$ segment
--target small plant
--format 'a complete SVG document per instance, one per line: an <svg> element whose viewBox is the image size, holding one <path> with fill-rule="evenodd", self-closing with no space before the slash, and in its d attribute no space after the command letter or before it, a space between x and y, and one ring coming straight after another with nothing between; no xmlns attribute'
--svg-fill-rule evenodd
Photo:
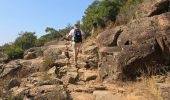
<svg viewBox="0 0 170 100"><path fill-rule="evenodd" d="M149 91L155 98L155 100L163 100L161 96L161 94L159 90L156 85L156 82L154 77L150 77L150 78L143 77L143 80L145 87L146 85Z"/></svg>

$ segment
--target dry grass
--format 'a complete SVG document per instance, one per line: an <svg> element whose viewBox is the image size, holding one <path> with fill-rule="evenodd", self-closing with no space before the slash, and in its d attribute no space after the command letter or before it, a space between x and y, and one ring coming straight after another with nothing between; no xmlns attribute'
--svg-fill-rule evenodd
<svg viewBox="0 0 170 100"><path fill-rule="evenodd" d="M161 96L161 95L160 91L156 85L156 79L153 77L148 78L144 77L143 80L143 85L147 87L149 91L155 98L155 100L163 100Z"/></svg>
<svg viewBox="0 0 170 100"><path fill-rule="evenodd" d="M133 94L128 94L130 95L127 95L126 99L129 100L148 100L146 98L141 96L137 96Z"/></svg>
<svg viewBox="0 0 170 100"><path fill-rule="evenodd" d="M126 82L122 82L122 83L123 84L119 85L127 90L125 94L124 95L126 96L127 100L163 100L163 98L161 96L160 90L158 88L156 84L157 78L153 77L151 77L142 76L139 81L135 82L130 81Z"/></svg>

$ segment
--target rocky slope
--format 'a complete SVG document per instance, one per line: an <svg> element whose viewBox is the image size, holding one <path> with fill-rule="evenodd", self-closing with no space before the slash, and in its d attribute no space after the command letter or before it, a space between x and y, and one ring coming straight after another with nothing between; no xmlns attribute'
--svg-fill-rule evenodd
<svg viewBox="0 0 170 100"><path fill-rule="evenodd" d="M111 28L99 34L96 41L90 38L85 41L82 46L81 53L79 54L78 69L73 64L73 53L71 47L68 48L70 56L70 63L68 63L64 52L66 52L65 41L53 42L47 44L43 47L32 48L26 51L23 59L14 60L7 63L0 63L0 100L71 100L163 100L170 100L170 88L169 81L170 83L169 65L170 56L169 49L170 43L169 39L170 27L170 0L145 0L144 4L141 4L136 13L136 19L131 20L128 24ZM70 43L67 43L68 46Z"/></svg>
<svg viewBox="0 0 170 100"><path fill-rule="evenodd" d="M128 24L116 27L106 31L98 35L97 40L98 45L100 48L99 52L100 52L101 63L100 65L101 69L100 73L102 78L106 78L106 76L112 78L112 79L133 78L132 76L137 76L142 73L139 72L146 72L150 70L155 69L153 73L157 73L160 69L160 68L165 69L169 64L170 55L169 51L170 35L169 36L170 30L170 23L169 0L150 0L152 1L147 1L142 4L139 8L139 9L136 13L137 18L130 21Z"/></svg>

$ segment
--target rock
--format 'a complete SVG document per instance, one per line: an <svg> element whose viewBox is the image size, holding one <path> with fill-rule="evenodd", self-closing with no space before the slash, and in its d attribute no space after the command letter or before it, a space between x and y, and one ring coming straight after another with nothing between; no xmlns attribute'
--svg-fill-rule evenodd
<svg viewBox="0 0 170 100"><path fill-rule="evenodd" d="M35 86L50 85L58 84L62 84L62 81L55 76L53 75L48 74L44 72L36 72L38 73L34 73L29 77L27 78L22 80L22 83L29 84L34 84Z"/></svg>
<svg viewBox="0 0 170 100"><path fill-rule="evenodd" d="M48 67L49 64L50 63L42 58L37 58L31 61L31 66L30 64L31 70L32 72L41 71L45 71L49 69L49 65Z"/></svg>
<svg viewBox="0 0 170 100"><path fill-rule="evenodd" d="M0 78L2 78L8 75L13 76L17 75L17 74L21 69L23 66L18 62L20 61L15 60L17 61L11 61L10 63L3 65L3 68L0 74Z"/></svg>
<svg viewBox="0 0 170 100"><path fill-rule="evenodd" d="M123 93L127 91L123 88L118 88L118 93Z"/></svg>
<svg viewBox="0 0 170 100"><path fill-rule="evenodd" d="M56 70L56 67L55 66L53 67L47 71L48 76L49 75L53 75L56 76L56 72L55 74Z"/></svg>
<svg viewBox="0 0 170 100"><path fill-rule="evenodd" d="M93 93L94 90L96 90L92 87L80 87L75 89L74 88L74 92L80 92L89 93Z"/></svg>
<svg viewBox="0 0 170 100"><path fill-rule="evenodd" d="M89 55L92 54L97 54L97 46L95 45L91 46L89 46L84 49L83 50L83 54Z"/></svg>
<svg viewBox="0 0 170 100"><path fill-rule="evenodd" d="M3 67L4 64L0 64L0 73L2 71Z"/></svg>
<svg viewBox="0 0 170 100"><path fill-rule="evenodd" d="M39 57L43 55L43 48L41 47L33 47L35 48L31 48L27 50L24 54L25 55L24 58L25 59L27 60L32 59Z"/></svg>
<svg viewBox="0 0 170 100"><path fill-rule="evenodd" d="M88 70L87 71L82 69L80 70L79 70L78 74L79 72L79 79L85 81L95 80L98 76L97 72L96 71L92 71Z"/></svg>
<svg viewBox="0 0 170 100"><path fill-rule="evenodd" d="M54 65L58 67L62 67L67 65L67 63L65 59L57 59L54 63Z"/></svg>
<svg viewBox="0 0 170 100"><path fill-rule="evenodd" d="M19 59L21 60L15 60L8 62L10 63L4 64L3 63L2 70L0 67L1 72L0 73L0 77L2 78L6 78L4 77L9 76L9 78L17 76L17 77L21 78L33 73L37 71L40 66L37 65L36 67L34 66L32 66L32 62L33 64L34 60L25 60ZM36 58L35 60L37 60Z"/></svg>
<svg viewBox="0 0 170 100"><path fill-rule="evenodd" d="M27 87L16 87L18 88L13 88L11 89L12 93L13 99L18 100L20 100L24 98L26 93L25 94L26 90L30 89Z"/></svg>
<svg viewBox="0 0 170 100"><path fill-rule="evenodd" d="M16 79L11 79L8 84L8 86L7 86L9 90L14 87L19 86L20 86L20 82Z"/></svg>
<svg viewBox="0 0 170 100"><path fill-rule="evenodd" d="M107 87L102 85L97 85L93 86L95 90L107 90Z"/></svg>
<svg viewBox="0 0 170 100"><path fill-rule="evenodd" d="M78 77L78 73L76 72L67 72L67 76L66 74L63 78L62 76L62 81L65 82L74 84L76 81Z"/></svg>
<svg viewBox="0 0 170 100"><path fill-rule="evenodd" d="M51 85L42 85L44 86L37 87L30 89L29 94L31 95L29 96L35 97L32 99L38 100L42 99L46 99L51 100L55 98L58 100L68 100L69 97L67 91L63 86Z"/></svg>
<svg viewBox="0 0 170 100"><path fill-rule="evenodd" d="M159 15L163 13L168 12L169 8L169 5L168 5L170 1L166 0L151 0L149 1L150 0L143 2L139 7L137 11L135 17L136 15L136 18L150 17L155 15Z"/></svg>
<svg viewBox="0 0 170 100"><path fill-rule="evenodd" d="M43 54L44 57L53 63L60 57L58 56L62 54L62 52L63 48L61 48L54 46L53 47L51 46L49 47L47 47L49 48L45 50Z"/></svg>
<svg viewBox="0 0 170 100"><path fill-rule="evenodd" d="M27 60L36 58L36 55L34 53L30 52L28 52L27 55L24 56L24 59Z"/></svg>
<svg viewBox="0 0 170 100"><path fill-rule="evenodd" d="M93 94L95 96L95 100L126 100L126 99L118 95L115 95L108 91L94 91Z"/></svg>
<svg viewBox="0 0 170 100"><path fill-rule="evenodd" d="M118 46L117 42L120 35L120 33L121 35L123 31L119 29L125 26L118 26L118 27L107 30L101 33L97 36L96 42L99 48L100 47L105 47L109 46L107 47L114 46Z"/></svg>

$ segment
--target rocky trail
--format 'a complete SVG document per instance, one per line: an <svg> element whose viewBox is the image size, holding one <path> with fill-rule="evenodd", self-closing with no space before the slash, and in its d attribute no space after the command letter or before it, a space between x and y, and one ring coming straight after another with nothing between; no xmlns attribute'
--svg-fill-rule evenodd
<svg viewBox="0 0 170 100"><path fill-rule="evenodd" d="M30 56L36 53L37 48L31 52L27 53L25 59L18 60L9 62L4 68L1 74L1 77L12 77L6 84L7 89L3 89L1 96L5 98L1 99L4 100L11 98L17 100L75 100L159 100L159 94L150 92L150 88L143 86L148 84L142 81L136 82L124 82L118 81L112 82L102 81L100 80L99 71L96 66L98 59L96 53L96 46L91 44L91 49L82 50L79 55L78 68L73 65L73 59L71 47L69 53L71 57L69 66L66 62L66 57L64 56L65 48L65 44L60 45L49 45L45 50L41 48L44 52L43 56L36 57L34 58ZM51 52L56 58L54 62L49 62L50 57L47 61L46 56L51 57ZM48 65L50 67L43 68ZM14 71L18 68L18 72ZM152 87L154 92L155 87ZM7 94L10 93L6 90L10 91L11 94ZM61 53L58 53L61 49ZM57 53L57 58L56 54Z"/></svg>
<svg viewBox="0 0 170 100"><path fill-rule="evenodd" d="M33 53L29 52L25 57L25 59L21 60L12 61L8 63L3 71L3 73L1 73L1 77L13 77L13 75L18 74L15 78L11 79L7 85L8 89L10 89L12 95L15 99L19 99L23 98L25 100L39 99L42 98L50 100L60 100L57 98L68 100L66 99L77 100L102 100L104 99L109 100L111 96L111 98L122 98L124 97L114 95L112 92L114 92L116 87L111 85L103 84L99 79L98 70L95 61L98 58L94 59L96 55L92 54L95 50L96 46L88 51L85 51L87 54L82 53L82 50L78 57L79 58L78 63L78 68L75 67L73 63L73 54L71 48L69 48L69 53L71 57L69 66L66 62L66 58L64 55L65 49L65 45L63 44L61 45L49 45L47 50L48 51L52 50L53 54L57 48L57 50L61 50L63 51L59 54L60 58L58 58L54 61L54 65L49 65L52 67L47 69L50 69L48 70L44 69L44 57L31 57L31 55L35 55ZM13 69L18 69L19 73L17 72L15 73ZM61 92L66 92L58 96L58 92ZM4 94L8 91L3 90ZM51 99L51 96L55 98ZM90 61L90 58L92 62L87 62ZM62 88L60 89L57 91L58 88ZM113 90L110 88L113 87ZM9 98L8 96L5 98ZM49 57L48 60L50 59ZM13 68L10 67L12 66Z"/></svg>

